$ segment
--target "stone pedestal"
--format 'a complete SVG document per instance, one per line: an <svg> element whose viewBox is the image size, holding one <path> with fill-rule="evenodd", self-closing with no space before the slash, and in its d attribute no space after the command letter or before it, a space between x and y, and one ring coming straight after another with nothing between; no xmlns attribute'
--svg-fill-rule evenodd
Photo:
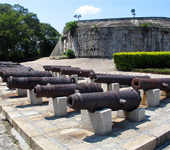
<svg viewBox="0 0 170 150"><path fill-rule="evenodd" d="M136 109L132 111L128 112L130 111L126 111L122 110L117 111L117 116L121 118L124 118L129 119L136 122L141 122L139 121L145 120L145 109L143 108L140 108Z"/></svg>
<svg viewBox="0 0 170 150"><path fill-rule="evenodd" d="M82 123L81 121L82 127L83 128L89 130L99 135L105 135L111 132L112 132L112 122L111 113L111 109L106 109L108 108L101 110L93 112L88 112L87 110L83 110L83 112L81 109L81 115Z"/></svg>
<svg viewBox="0 0 170 150"><path fill-rule="evenodd" d="M119 91L119 83L113 83L109 84L109 88L108 86L109 90L107 91Z"/></svg>
<svg viewBox="0 0 170 150"><path fill-rule="evenodd" d="M29 102L33 105L38 105L42 104L42 98L36 98L34 94L34 89L30 90L28 88L27 93L27 98Z"/></svg>
<svg viewBox="0 0 170 150"><path fill-rule="evenodd" d="M145 93L147 106L155 107L159 105L160 103L160 89L152 89L145 91Z"/></svg>
<svg viewBox="0 0 170 150"><path fill-rule="evenodd" d="M109 90L109 85L106 83L101 83L101 87L103 88L103 92L108 92Z"/></svg>
<svg viewBox="0 0 170 150"><path fill-rule="evenodd" d="M61 117L62 116L66 116L67 114L67 97L58 97L54 98L49 98L49 111L55 114L55 116Z"/></svg>
<svg viewBox="0 0 170 150"><path fill-rule="evenodd" d="M18 93L18 96L25 97L27 96L27 89L18 89L17 87L16 92L17 95Z"/></svg>

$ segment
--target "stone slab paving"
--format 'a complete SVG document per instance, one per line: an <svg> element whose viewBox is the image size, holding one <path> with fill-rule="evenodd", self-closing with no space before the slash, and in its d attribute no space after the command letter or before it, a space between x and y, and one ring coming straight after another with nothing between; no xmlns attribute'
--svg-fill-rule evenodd
<svg viewBox="0 0 170 150"><path fill-rule="evenodd" d="M49 111L48 104L48 99L43 99L43 104L34 106L29 103L26 97L18 97L16 94L16 90L9 90L6 85L6 83L1 83L0 90L0 110L3 114L11 123L15 129L22 137L32 149L52 149L87 150L99 150L106 149L110 150L123 149L153 149L161 145L170 140L170 98L163 98L160 103L160 106L156 107L146 107L145 120L140 122L133 122L129 120L122 118L117 118L117 111L112 111L112 133L104 136L100 136L82 128L80 123L81 119L80 111L75 111L69 108L67 109L68 115L65 117L57 117ZM33 67L34 69L41 70L43 65L65 65L65 63L68 65L72 65L72 61L75 66L83 67L82 62L78 59L79 64L75 60L48 60L47 57L36 61L23 63L25 65ZM97 59L90 61L90 59L83 59L86 65L91 64L91 66L100 67L100 65L103 65L103 69L87 68L88 69L93 69L96 71L109 73L124 74L124 72L120 72L116 71L114 67L110 64L114 60L108 60ZM149 74L153 77L160 77L163 75L157 75ZM101 63L98 66L98 60ZM83 69L86 69L85 65Z"/></svg>

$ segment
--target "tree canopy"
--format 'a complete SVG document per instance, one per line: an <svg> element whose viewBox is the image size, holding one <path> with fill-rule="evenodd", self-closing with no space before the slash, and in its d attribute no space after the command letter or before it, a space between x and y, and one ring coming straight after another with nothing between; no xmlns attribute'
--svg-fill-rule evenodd
<svg viewBox="0 0 170 150"><path fill-rule="evenodd" d="M33 13L28 11L29 10L23 7L16 3L13 7L9 4L0 4L0 60L4 60L21 61L31 60L35 59L39 57L49 56L53 49L57 43L60 36L59 32L49 24L45 23L41 23L37 17L37 15Z"/></svg>

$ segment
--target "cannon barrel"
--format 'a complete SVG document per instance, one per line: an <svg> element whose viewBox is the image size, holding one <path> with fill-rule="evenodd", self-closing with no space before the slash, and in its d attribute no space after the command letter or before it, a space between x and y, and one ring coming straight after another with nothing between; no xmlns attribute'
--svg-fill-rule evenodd
<svg viewBox="0 0 170 150"><path fill-rule="evenodd" d="M61 68L65 68L70 67L72 66L62 66L58 65L60 66L52 66L51 69L52 72L60 72L61 70Z"/></svg>
<svg viewBox="0 0 170 150"><path fill-rule="evenodd" d="M94 72L94 70L81 69L76 67L68 67L66 68L61 68L60 74L61 73L62 74L69 75L76 74L80 77L89 77L89 74L92 72Z"/></svg>
<svg viewBox="0 0 170 150"><path fill-rule="evenodd" d="M2 77L2 73L5 72L9 72L14 71L12 72L21 71L34 71L31 67L19 66L12 66L8 67L10 66L6 67L2 66L4 67L0 67L0 77Z"/></svg>
<svg viewBox="0 0 170 150"><path fill-rule="evenodd" d="M70 67L72 66L68 66L54 65L47 65L42 67L46 70L45 71L59 72L60 72L60 69L64 67Z"/></svg>
<svg viewBox="0 0 170 150"><path fill-rule="evenodd" d="M89 78L92 80L93 79L97 76L99 75L108 76L112 76L114 74L106 74L100 73L90 72L89 74Z"/></svg>
<svg viewBox="0 0 170 150"><path fill-rule="evenodd" d="M34 89L34 88L37 84L44 85L49 84L47 83L54 84L68 84L75 83L75 79L74 78L66 77L17 77L9 76L11 77L7 78L7 84L8 88L13 89L13 88L26 89Z"/></svg>
<svg viewBox="0 0 170 150"><path fill-rule="evenodd" d="M11 76L18 77L43 77L47 76L48 77L52 76L50 72L46 71L19 71L13 72L15 71L11 71L7 72L3 72L2 75L2 80L3 82L7 82L7 78Z"/></svg>
<svg viewBox="0 0 170 150"><path fill-rule="evenodd" d="M93 111L100 110L105 108L109 108L113 110L114 111L118 110L122 110L131 111L139 107L141 100L140 94L138 91L134 90L131 90L127 91L111 91L107 92L91 93L83 93L85 94L76 93L69 96L68 95L67 102L68 107L69 107L76 110L86 109L90 111Z"/></svg>
<svg viewBox="0 0 170 150"><path fill-rule="evenodd" d="M89 74L92 72L94 72L94 70L90 70L82 69L81 70L78 74L79 77L89 77Z"/></svg>
<svg viewBox="0 0 170 150"><path fill-rule="evenodd" d="M93 83L83 83L79 84L67 84L53 85L49 85L49 84L44 86L38 85L34 87L34 93L37 98L44 97L53 97L68 96L75 93L77 91L79 91L81 93L100 92L104 91L103 90L102 88L97 85L99 84Z"/></svg>
<svg viewBox="0 0 170 150"><path fill-rule="evenodd" d="M101 83L108 83L106 84L115 83L119 83L121 85L127 85L131 86L131 83L134 78L151 78L148 76L135 76L121 75L97 75L93 80L94 82Z"/></svg>
<svg viewBox="0 0 170 150"><path fill-rule="evenodd" d="M60 71L61 74L68 75L76 74L80 73L81 69L78 67L66 67L68 68L64 67L66 68L61 68Z"/></svg>
<svg viewBox="0 0 170 150"><path fill-rule="evenodd" d="M169 91L170 89L170 78L152 78L148 79L150 78L146 79L134 78L131 83L131 84L133 88L134 89L138 90L139 89L147 90L157 88L161 90L165 90Z"/></svg>
<svg viewBox="0 0 170 150"><path fill-rule="evenodd" d="M9 61L0 61L0 66L1 66L4 65L2 66L9 65L22 65L20 63Z"/></svg>

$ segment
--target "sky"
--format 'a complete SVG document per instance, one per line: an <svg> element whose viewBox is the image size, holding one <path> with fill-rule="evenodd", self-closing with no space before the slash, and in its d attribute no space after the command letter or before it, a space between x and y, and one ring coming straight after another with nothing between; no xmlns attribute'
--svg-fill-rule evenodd
<svg viewBox="0 0 170 150"><path fill-rule="evenodd" d="M0 0L0 3L7 3L12 5L17 4L18 4L29 10L29 12L32 12L36 14L41 23L48 23L53 27L60 33L62 33L64 27L67 22L73 21L77 21L79 19L74 17L74 15L81 15L80 20L98 19L113 18L118 18L133 17L131 11L133 9L135 9L136 17L170 17L170 0Z"/></svg>

